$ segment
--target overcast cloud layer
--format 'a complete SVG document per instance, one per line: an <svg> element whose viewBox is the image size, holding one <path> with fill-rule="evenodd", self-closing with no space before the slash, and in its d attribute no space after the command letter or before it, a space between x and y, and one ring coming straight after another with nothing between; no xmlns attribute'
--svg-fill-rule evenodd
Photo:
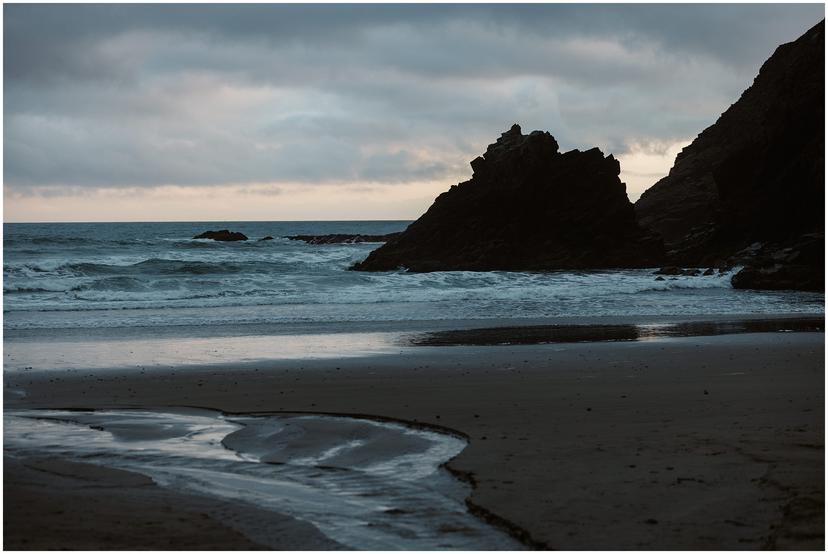
<svg viewBox="0 0 828 554"><path fill-rule="evenodd" d="M468 163L514 121L525 128L550 130L564 149L598 147L617 156L656 155L696 135L739 97L776 46L796 38L824 16L823 5L358 5L21 5L4 5L4 177L6 189L18 195L84 194L95 188L236 185L266 186L295 185L391 186L445 180L445 188L470 174Z"/></svg>

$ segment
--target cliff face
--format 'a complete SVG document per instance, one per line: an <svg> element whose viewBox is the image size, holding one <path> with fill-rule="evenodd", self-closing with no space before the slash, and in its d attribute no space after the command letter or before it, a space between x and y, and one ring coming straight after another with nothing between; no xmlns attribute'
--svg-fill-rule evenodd
<svg viewBox="0 0 828 554"><path fill-rule="evenodd" d="M662 235L672 262L687 265L708 265L724 263L736 252L754 243L778 243L790 246L805 234L823 232L824 225L824 21L793 42L780 46L762 67L754 82L728 110L678 155L670 173L642 195L635 208L640 223Z"/></svg>
<svg viewBox="0 0 828 554"><path fill-rule="evenodd" d="M548 133L536 131L524 136L519 126L515 125L489 147L484 155L472 161L473 177L440 195L426 213L413 223L401 234L373 252L353 269L369 271L393 270L402 267L415 271L456 270L525 270L653 266L660 262L663 254L661 240L638 227L633 207L627 198L624 184L619 179L620 165L611 155L606 157L597 149L559 153L557 141Z"/></svg>

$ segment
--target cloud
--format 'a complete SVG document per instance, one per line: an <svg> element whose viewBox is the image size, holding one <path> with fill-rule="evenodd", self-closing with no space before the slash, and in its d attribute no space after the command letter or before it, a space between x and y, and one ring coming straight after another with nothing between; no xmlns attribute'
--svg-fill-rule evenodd
<svg viewBox="0 0 828 554"><path fill-rule="evenodd" d="M779 43L792 40L822 17L821 5L259 5L9 5L4 6L5 97L4 180L12 195L35 189L72 191L144 187L235 187L248 192L263 184L279 199L300 186L405 186L420 182L452 184L469 176L468 163L514 121L527 129L549 129L565 149L596 146L632 161L644 144L675 145L707 127L749 85L759 66Z"/></svg>

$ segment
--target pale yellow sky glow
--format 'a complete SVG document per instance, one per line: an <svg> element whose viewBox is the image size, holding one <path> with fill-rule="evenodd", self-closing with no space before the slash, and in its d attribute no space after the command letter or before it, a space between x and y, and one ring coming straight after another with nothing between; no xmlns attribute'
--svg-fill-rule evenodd
<svg viewBox="0 0 828 554"><path fill-rule="evenodd" d="M617 156L621 166L621 180L626 183L628 196L632 202L636 201L646 189L655 184L658 180L667 175L675 160L676 155L693 140L688 139L671 143L662 143L654 142L632 145L627 153Z"/></svg>
<svg viewBox="0 0 828 554"><path fill-rule="evenodd" d="M4 193L4 218L6 222L194 221L273 220L414 220L427 209L435 197L451 185L443 182L418 182L387 186L351 184L326 185L254 184L223 186L167 186L148 188L99 188L68 195L55 190L52 194L16 194L6 189Z"/></svg>
<svg viewBox="0 0 828 554"><path fill-rule="evenodd" d="M453 185L471 176L458 174L452 181L426 181L392 185L382 185L352 183L329 185L285 184L249 184L218 186L174 186L82 189L42 188L21 195L6 188L4 192L4 218L5 222L145 221L308 220L391 219L410 220L419 217L437 196ZM633 202L650 186L667 174L678 152L689 143L688 140L669 144L656 143L634 144L627 154L618 156L621 166L621 180L627 184L627 194Z"/></svg>

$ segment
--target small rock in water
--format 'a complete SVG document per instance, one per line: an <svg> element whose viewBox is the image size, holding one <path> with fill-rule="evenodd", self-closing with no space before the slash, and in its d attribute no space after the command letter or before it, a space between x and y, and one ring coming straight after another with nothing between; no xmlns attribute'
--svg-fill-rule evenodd
<svg viewBox="0 0 828 554"><path fill-rule="evenodd" d="M242 233L238 232L233 232L224 228L223 230L213 231L207 231L192 238L197 239L211 239L217 241L244 241L248 240L248 237Z"/></svg>

